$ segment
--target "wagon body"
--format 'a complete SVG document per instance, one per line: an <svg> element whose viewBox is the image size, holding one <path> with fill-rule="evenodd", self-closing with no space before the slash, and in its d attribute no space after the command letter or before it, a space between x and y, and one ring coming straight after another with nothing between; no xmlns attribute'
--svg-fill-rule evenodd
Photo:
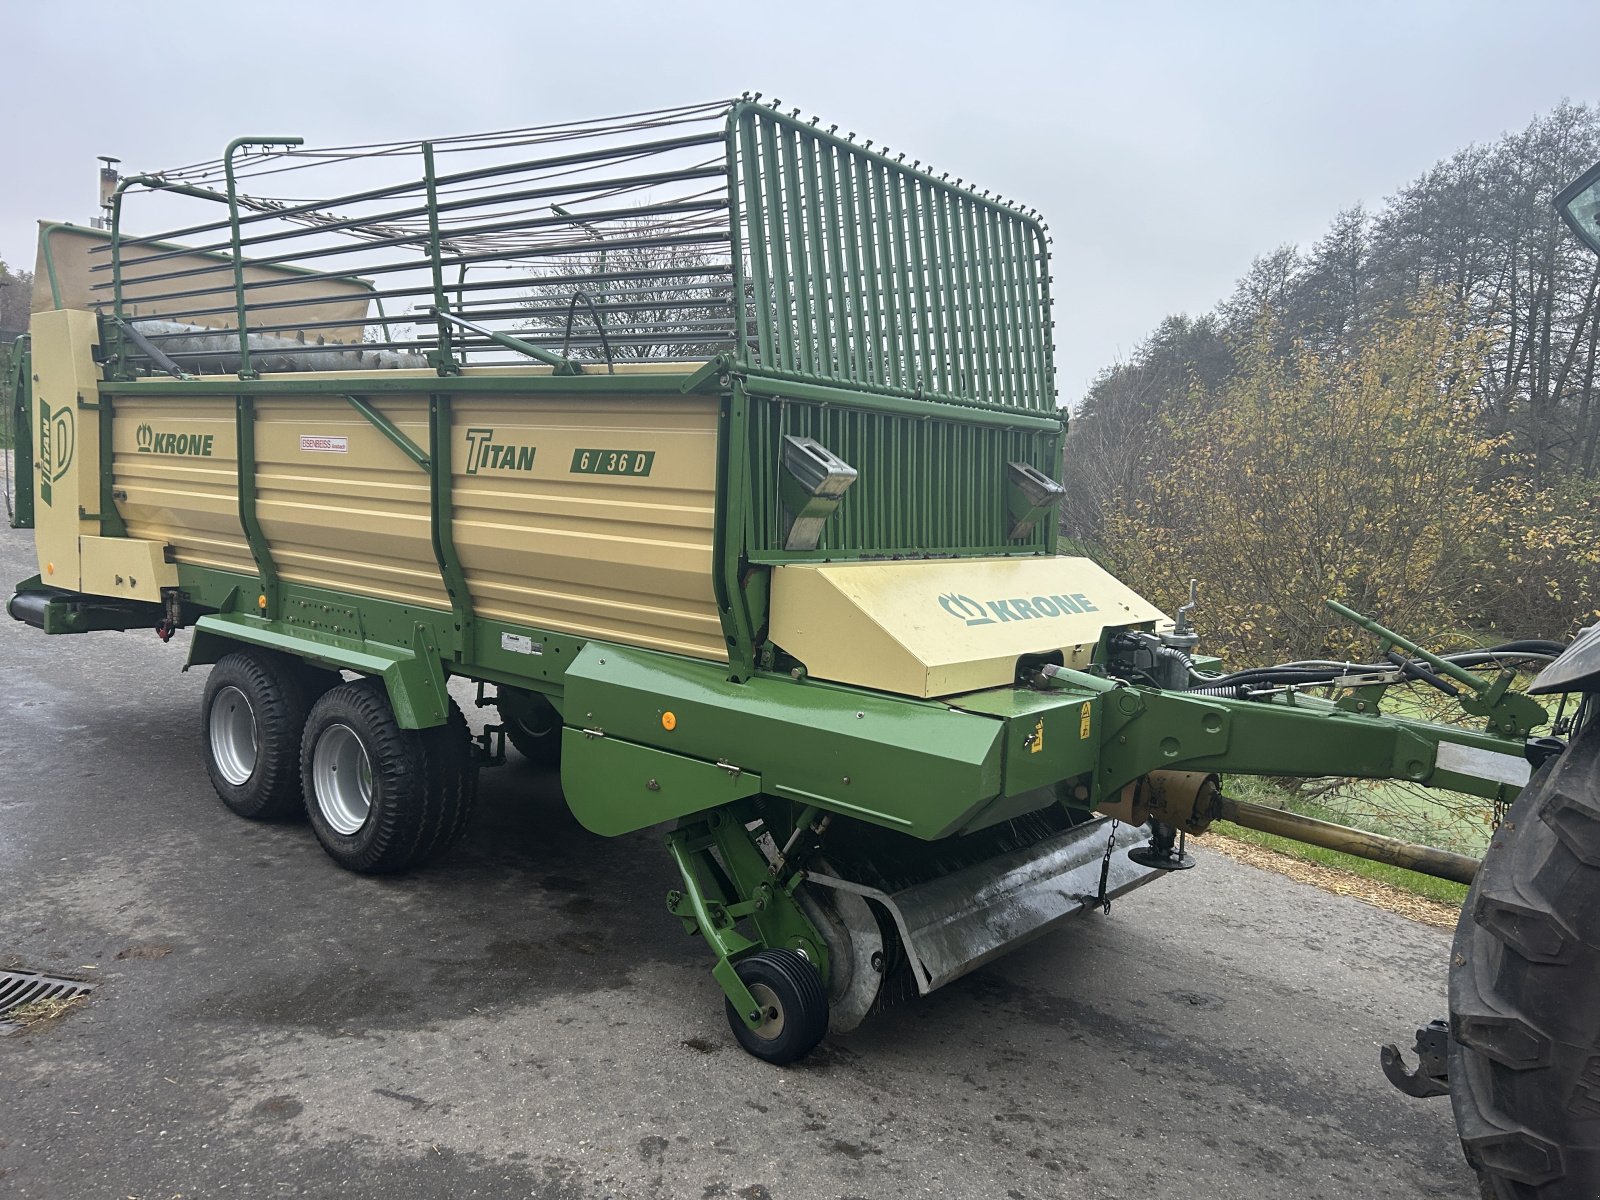
<svg viewBox="0 0 1600 1200"><path fill-rule="evenodd" d="M621 120L335 152L303 151L295 138L240 139L216 162L124 180L109 199L109 232L45 226L20 425L39 568L8 607L47 633L190 628L188 664L214 666L207 689L208 771L226 803L251 817L304 808L328 853L359 871L410 867L461 836L478 764L502 757L501 731L529 755L554 763L576 818L608 836L661 824L683 880L668 905L710 947L736 1035L757 1054L784 1061L906 991L928 992L1014 946L1190 861L1180 839L1216 816L1218 772L1396 777L1506 800L1527 780L1532 711L1496 695L1487 731L1437 727L1284 691L1195 690L1195 636L1090 560L1060 554L1056 510L1065 419L1055 403L1048 236L1036 215L749 98ZM472 740L446 687L451 676L474 680L502 722ZM134 200L173 212L161 234L128 233ZM343 171L344 190L317 190L305 180ZM290 171L293 196L263 194Z"/></svg>

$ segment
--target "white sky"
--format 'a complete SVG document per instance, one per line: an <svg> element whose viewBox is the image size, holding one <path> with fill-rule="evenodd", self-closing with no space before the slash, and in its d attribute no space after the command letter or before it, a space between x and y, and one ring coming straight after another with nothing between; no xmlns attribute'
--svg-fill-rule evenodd
<svg viewBox="0 0 1600 1200"><path fill-rule="evenodd" d="M1075 403L1094 372L1123 356L1168 312L1203 310L1226 294L1252 257L1280 244L1313 242L1338 208L1380 199L1456 148L1520 127L1561 100L1600 101L1600 2L1525 2L1171 3L765 3L433 3L276 0L272 5L0 1L0 48L7 109L0 133L0 259L31 269L36 218L84 221L96 213L96 154L117 154L128 172L215 158L234 135L302 134L310 145L434 136L633 111L757 90L1042 211L1052 224L1061 399Z"/></svg>

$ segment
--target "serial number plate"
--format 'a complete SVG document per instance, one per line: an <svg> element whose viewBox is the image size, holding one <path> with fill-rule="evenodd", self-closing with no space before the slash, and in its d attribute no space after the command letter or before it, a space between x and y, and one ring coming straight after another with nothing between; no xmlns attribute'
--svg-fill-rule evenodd
<svg viewBox="0 0 1600 1200"><path fill-rule="evenodd" d="M573 454L570 472L622 476L649 476L656 451L628 450L578 449Z"/></svg>

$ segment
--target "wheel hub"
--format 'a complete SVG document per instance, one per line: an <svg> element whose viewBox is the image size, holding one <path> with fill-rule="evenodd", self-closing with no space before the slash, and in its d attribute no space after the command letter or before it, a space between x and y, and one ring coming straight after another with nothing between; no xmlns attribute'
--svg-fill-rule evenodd
<svg viewBox="0 0 1600 1200"><path fill-rule="evenodd" d="M762 1022L752 1030L755 1035L766 1040L774 1040L782 1034L785 1023L784 1013L776 995L770 987L762 983L755 983L750 986L751 995L756 1001L762 1016Z"/></svg>
<svg viewBox="0 0 1600 1200"><path fill-rule="evenodd" d="M247 698L238 687L228 686L218 691L211 708L208 724L208 731L213 760L227 784L238 787L248 782L255 770L259 752L258 734L254 712Z"/></svg>
<svg viewBox="0 0 1600 1200"><path fill-rule="evenodd" d="M365 748L356 732L349 725L333 724L319 735L313 753L312 775L316 802L320 813L334 831L345 836L353 835L365 824L371 809L373 781L370 761Z"/></svg>

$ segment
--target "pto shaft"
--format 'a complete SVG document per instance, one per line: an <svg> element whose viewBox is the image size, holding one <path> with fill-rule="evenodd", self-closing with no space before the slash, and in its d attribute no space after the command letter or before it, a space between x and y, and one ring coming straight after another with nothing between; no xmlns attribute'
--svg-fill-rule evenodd
<svg viewBox="0 0 1600 1200"><path fill-rule="evenodd" d="M1214 816L1242 826L1463 884L1471 883L1480 864L1479 860L1453 852L1427 847L1282 810L1218 795L1215 801Z"/></svg>

